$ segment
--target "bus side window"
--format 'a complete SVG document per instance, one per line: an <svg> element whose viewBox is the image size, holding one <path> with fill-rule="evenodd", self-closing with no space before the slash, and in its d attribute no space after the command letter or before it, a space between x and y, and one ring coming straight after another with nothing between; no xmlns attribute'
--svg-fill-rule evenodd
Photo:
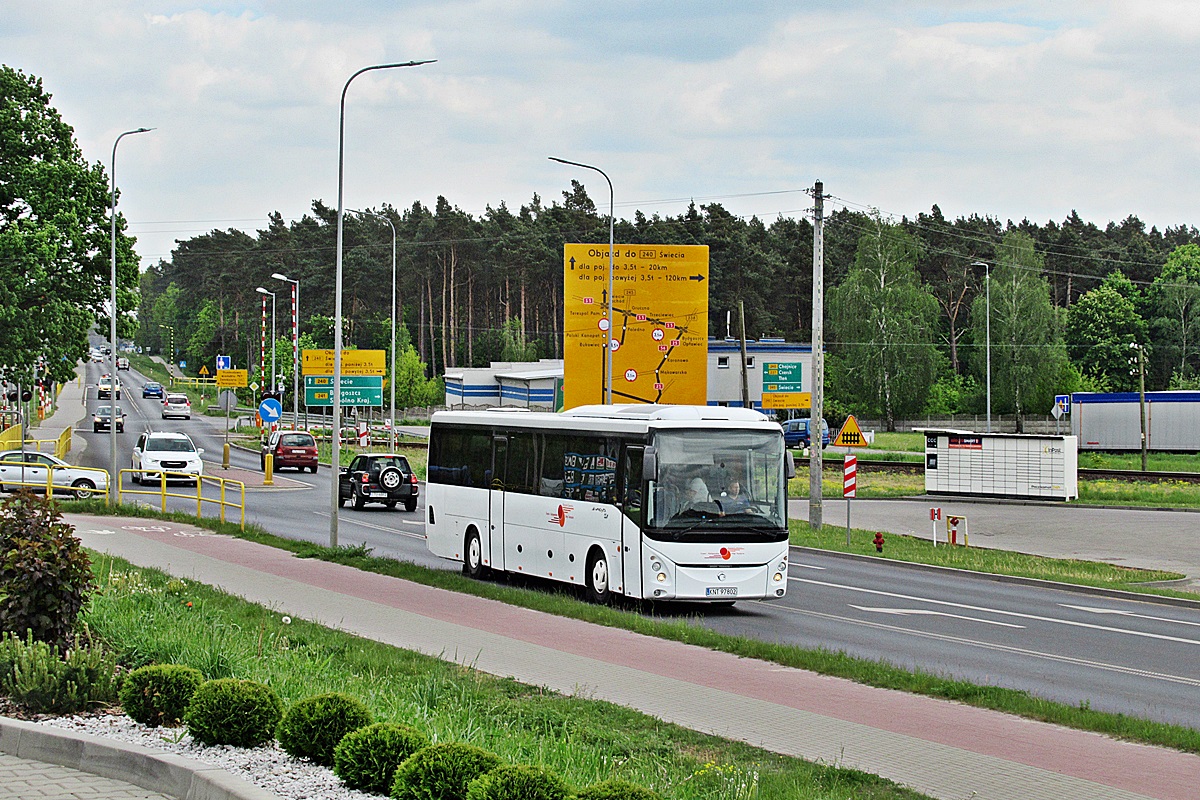
<svg viewBox="0 0 1200 800"><path fill-rule="evenodd" d="M625 515L636 523L641 524L643 503L642 492L642 469L643 447L628 447L625 452L622 474L623 478L622 483L621 499Z"/></svg>

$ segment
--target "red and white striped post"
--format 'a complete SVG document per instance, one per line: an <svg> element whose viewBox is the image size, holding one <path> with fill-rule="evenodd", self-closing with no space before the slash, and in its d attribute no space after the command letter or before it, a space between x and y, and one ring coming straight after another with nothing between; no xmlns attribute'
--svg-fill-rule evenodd
<svg viewBox="0 0 1200 800"><path fill-rule="evenodd" d="M292 291L291 296L293 344L293 382L294 404L293 429L298 429L298 410L299 406L298 377L300 370L300 361L298 337L299 333L298 322L298 282L291 284Z"/></svg>
<svg viewBox="0 0 1200 800"><path fill-rule="evenodd" d="M846 500L847 517L846 530L846 542L849 546L851 541L850 526L850 500L856 496L857 457L854 455L846 455L844 458L844 482L843 495Z"/></svg>
<svg viewBox="0 0 1200 800"><path fill-rule="evenodd" d="M266 295L263 295L262 304L260 335L260 376L265 377L266 353L267 308L267 304Z"/></svg>
<svg viewBox="0 0 1200 800"><path fill-rule="evenodd" d="M930 508L930 517L932 525L932 538L933 544L936 548L937 538L937 523L942 520L942 510L939 506L934 508Z"/></svg>

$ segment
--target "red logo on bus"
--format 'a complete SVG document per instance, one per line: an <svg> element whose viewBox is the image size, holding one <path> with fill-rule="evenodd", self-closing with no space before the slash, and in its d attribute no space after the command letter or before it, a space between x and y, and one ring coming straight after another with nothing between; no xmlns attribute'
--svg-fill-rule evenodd
<svg viewBox="0 0 1200 800"><path fill-rule="evenodd" d="M549 513L549 522L558 524L560 527L564 527L567 519L573 518L572 512L574 507L570 506L558 505L556 512Z"/></svg>

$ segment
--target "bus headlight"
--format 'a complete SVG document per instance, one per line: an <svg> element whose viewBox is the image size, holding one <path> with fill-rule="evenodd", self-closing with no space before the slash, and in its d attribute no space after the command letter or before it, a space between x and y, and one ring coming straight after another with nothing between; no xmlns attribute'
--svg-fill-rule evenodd
<svg viewBox="0 0 1200 800"><path fill-rule="evenodd" d="M665 573L659 572L656 577L657 581L661 583L666 581L667 577Z"/></svg>
<svg viewBox="0 0 1200 800"><path fill-rule="evenodd" d="M780 572L776 572L773 577L774 582L781 582L783 579L783 574Z"/></svg>
<svg viewBox="0 0 1200 800"><path fill-rule="evenodd" d="M660 561L656 559L653 559L650 564L652 571L657 572L661 570L662 566Z"/></svg>
<svg viewBox="0 0 1200 800"><path fill-rule="evenodd" d="M786 559L785 559L778 563L777 569L782 572L786 572L787 567L787 563Z"/></svg>

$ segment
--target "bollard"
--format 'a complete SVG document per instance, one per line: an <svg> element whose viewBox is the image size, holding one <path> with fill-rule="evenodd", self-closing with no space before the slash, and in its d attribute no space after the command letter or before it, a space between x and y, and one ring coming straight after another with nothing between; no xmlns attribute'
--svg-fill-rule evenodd
<svg viewBox="0 0 1200 800"><path fill-rule="evenodd" d="M230 446L227 441L223 446L222 469L229 469L230 465Z"/></svg>
<svg viewBox="0 0 1200 800"><path fill-rule="evenodd" d="M265 456L265 472L263 484L266 486L273 486L273 454L268 452Z"/></svg>
<svg viewBox="0 0 1200 800"><path fill-rule="evenodd" d="M881 553L883 552L884 538L882 532L876 532L873 542L876 548L877 552Z"/></svg>

